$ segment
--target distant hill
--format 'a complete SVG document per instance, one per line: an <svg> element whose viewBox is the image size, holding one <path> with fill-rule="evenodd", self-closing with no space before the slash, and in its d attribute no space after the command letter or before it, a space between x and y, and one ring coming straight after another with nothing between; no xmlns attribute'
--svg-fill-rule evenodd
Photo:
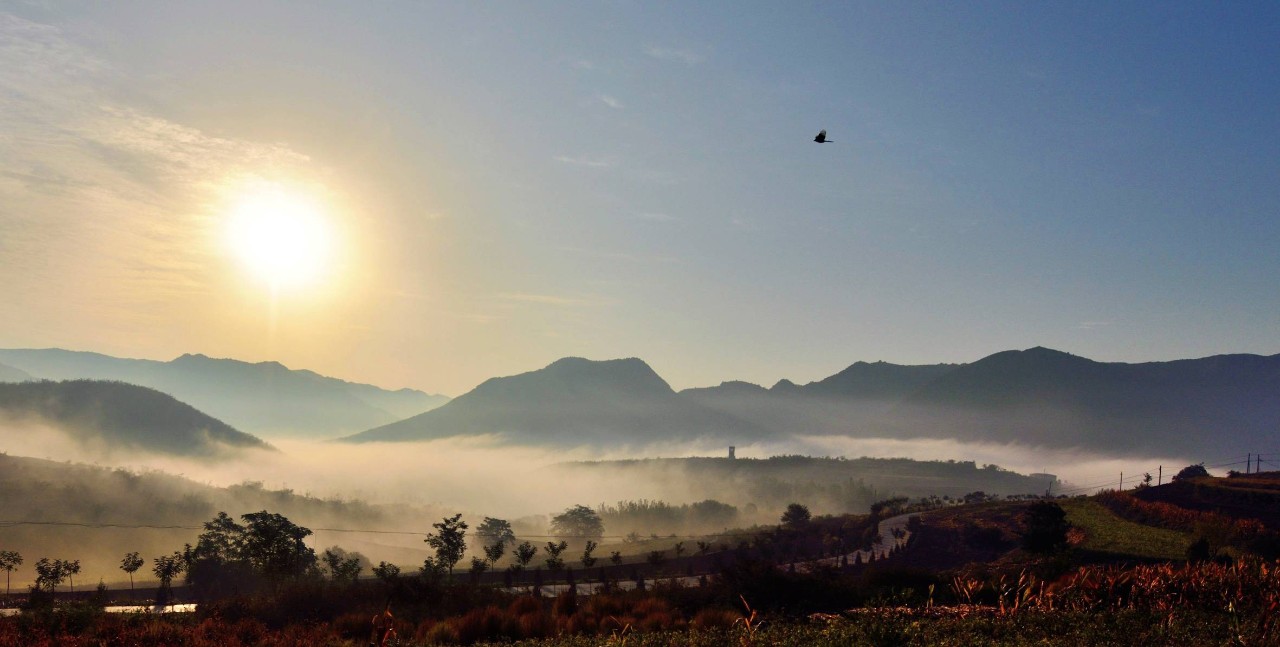
<svg viewBox="0 0 1280 647"><path fill-rule="evenodd" d="M0 364L0 382L19 382L31 380L32 376L25 372L10 366Z"/></svg>
<svg viewBox="0 0 1280 647"><path fill-rule="evenodd" d="M240 429L260 434L301 435L326 438L399 420L435 408L449 399L409 389L392 391L328 377L306 370L291 370L276 362L252 363L187 354L168 362L118 358L94 353L49 349L0 349L0 361L39 378L55 380L80 379L117 380L161 390Z"/></svg>
<svg viewBox="0 0 1280 647"><path fill-rule="evenodd" d="M18 551L26 561L11 577L15 593L35 578L34 565L39 557L81 559L87 583L103 578L108 584L128 579L119 568L121 556L138 550L149 564L137 574L139 595L143 594L144 582L154 581L150 568L153 556L167 555L196 540L202 524L223 510L238 520L241 514L266 510L286 516L295 523L317 531L309 540L318 551L337 543L347 550L363 551L375 561L384 559L403 564L420 562L422 539L406 534L401 542L399 536L325 532L320 528L351 528L416 531L422 519L440 518L446 511L440 508L376 505L353 499L322 498L266 488L258 481L223 487L216 487L154 470L137 471L0 454L0 507L6 521L3 534L4 549Z"/></svg>
<svg viewBox="0 0 1280 647"><path fill-rule="evenodd" d="M764 510L769 518L775 520L788 503L799 501L821 514L865 513L874 502L900 495L915 498L933 496L957 498L978 490L990 495L1042 495L1056 479L1051 475L1028 476L989 465L980 467L972 461L919 461L902 458L826 458L802 456L776 456L765 459L701 457L569 462L547 467L548 478L577 482L599 479L632 484L651 492L654 498L678 502L710 498L742 507Z"/></svg>
<svg viewBox="0 0 1280 647"><path fill-rule="evenodd" d="M958 365L899 365L882 362L857 362L838 373L822 380L799 386L788 380L780 380L770 389L744 382L725 382L717 387L686 389L679 394L703 405L728 414L755 421L772 429L793 433L826 435L856 433L870 425L877 425L891 408L923 386L955 369Z"/></svg>
<svg viewBox="0 0 1280 647"><path fill-rule="evenodd" d="M703 438L759 438L768 432L754 423L713 410L678 395L645 363L637 358L601 361L565 357L538 371L487 380L470 392L432 411L343 439L352 442L420 440L479 434L496 433L524 443L555 445L642 446L657 442Z"/></svg>
<svg viewBox="0 0 1280 647"><path fill-rule="evenodd" d="M62 382L38 381L0 384L0 415L14 428L5 433L20 433L23 421L38 421L62 430L85 444L102 443L114 449L137 449L155 453L189 456L211 456L238 449L271 449L269 445L254 436L241 432L160 391L121 382L75 380Z"/></svg>
<svg viewBox="0 0 1280 647"><path fill-rule="evenodd" d="M1111 455L1209 457L1254 451L1269 443L1280 426L1280 356L1226 355L1198 359L1133 364L1100 362L1040 347L997 353L970 364L909 366L858 362L831 377L801 386L783 379L770 388L738 381L676 393L640 359L595 362L571 357L532 373L490 380L438 410L354 435L346 440L410 440L500 432L519 442L540 445L618 447L707 438L745 444L757 440L784 441L794 436L835 435L868 438L939 438L1087 450Z"/></svg>
<svg viewBox="0 0 1280 647"><path fill-rule="evenodd" d="M1029 350L1000 352L945 374L901 401L886 421L897 433L915 436L946 436L964 439L1140 453L1161 452L1194 456L1214 456L1271 444L1280 425L1280 356L1226 355L1190 360L1129 364L1099 362L1038 346Z"/></svg>

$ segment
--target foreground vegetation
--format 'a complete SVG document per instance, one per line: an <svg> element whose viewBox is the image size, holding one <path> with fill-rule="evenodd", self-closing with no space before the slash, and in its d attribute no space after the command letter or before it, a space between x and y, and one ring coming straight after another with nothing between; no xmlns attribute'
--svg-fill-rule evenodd
<svg viewBox="0 0 1280 647"><path fill-rule="evenodd" d="M326 551L330 577L299 565L317 558L301 541L307 530L266 512L243 515L243 525L222 514L207 526L195 545L171 557L185 565L190 591L203 597L192 614L105 614L99 606L84 603L53 605L53 591L33 591L23 615L0 619L0 646L300 645L367 646L373 617L389 607L401 645L492 644L568 647L583 645L1107 645L1113 644L1280 645L1280 562L1272 552L1276 530L1232 510L1268 510L1265 479L1253 477L1247 492L1253 506L1182 508L1157 488L1066 500L996 501L976 496L964 505L933 508L921 501L906 549L867 564L834 560L794 569L793 564L863 546L873 537L875 521L911 506L900 500L883 501L870 518L811 517L802 505L789 506L778 528L761 530L749 542L652 566L646 588L622 592L614 579L602 594L545 598L480 584L480 573L448 575L461 552L464 526L456 516L436 524L437 556L419 571L402 574L380 563L377 581L358 580L358 564ZM1220 499L1223 489L1205 481L1177 486L1190 493L1209 490ZM587 508L560 521L594 521ZM498 520L486 519L486 536L497 536ZM686 577L696 566L703 577Z"/></svg>
<svg viewBox="0 0 1280 647"><path fill-rule="evenodd" d="M398 618L395 627L404 645L507 643L567 647L582 645L933 645L946 644L1057 645L1130 643L1280 645L1276 624L1280 603L1280 563L1250 559L1227 565L1213 562L1178 565L1096 566L1074 569L1050 581L1030 571L979 578L955 577L947 584L919 573L868 570L841 583L831 573L804 577L775 571L757 572L778 595L765 597L764 608L728 604L729 586L683 589L672 587L642 592L537 599L529 596L470 599L475 607L460 614L417 620ZM113 646L208 645L319 645L350 646L367 644L370 614L341 610L346 604L332 591L291 589L270 597L228 599L192 615L108 615L80 605L0 620L0 646L91 645ZM837 601L857 603L853 610L818 614L812 609ZM823 594L795 603L794 592L816 586ZM475 596L463 587L447 594Z"/></svg>

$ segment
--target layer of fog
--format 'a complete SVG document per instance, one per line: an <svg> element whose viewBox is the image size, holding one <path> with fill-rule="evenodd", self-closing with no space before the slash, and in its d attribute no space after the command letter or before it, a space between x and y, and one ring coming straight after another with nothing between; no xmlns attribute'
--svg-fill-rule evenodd
<svg viewBox="0 0 1280 647"><path fill-rule="evenodd" d="M553 514L575 504L595 505L635 499L663 499L673 504L691 503L707 498L670 482L645 482L632 479L576 478L568 482L550 467L568 461L593 461L655 457L726 456L727 446L704 443L664 444L620 450L552 449L509 445L501 436L481 436L420 442L350 444L282 438L270 439L279 452L245 450L219 460L156 455L135 448L123 449L79 441L49 427L27 423L0 429L0 450L9 454L138 470L159 470L218 487L258 481L267 489L284 489L320 498L412 505L506 518ZM1058 476L1061 487L1082 491L1117 485L1123 471L1126 487L1133 487L1147 471L1155 476L1163 464L1165 480L1190 461L1174 456L1127 459L1078 450L924 439L872 439L837 436L806 436L737 446L737 457L756 458L792 454L819 456L872 457L972 461L979 465L992 464L1021 473L1050 473Z"/></svg>
<svg viewBox="0 0 1280 647"><path fill-rule="evenodd" d="M385 560L408 566L420 564L429 552L421 539L442 516L460 511L474 526L486 515L512 520L521 534L545 534L549 517L576 503L593 507L625 500L656 499L677 505L713 498L713 493L693 487L680 470L626 470L625 476L600 469L573 471L573 479L554 466L569 461L728 455L726 446L708 443L666 444L611 451L514 447L498 436L405 443L346 444L272 438L279 451L245 450L216 460L167 456L77 439L48 426L27 422L0 427L0 453L144 472L158 471L184 477L199 484L222 487L257 481L263 490L285 489L323 499L389 505L354 517L343 512L365 510L360 506L336 506L332 512L302 505L295 521L317 531L310 542L318 550L335 545L360 552L375 561ZM1050 472L1071 483L1056 492L1093 491L1080 486L1115 487L1123 470L1127 488L1137 484L1143 473L1164 465L1165 480L1188 462L1184 459L1155 457L1145 460L1124 460L1085 452L940 440L861 439L816 435L779 442L739 445L738 458L765 458L776 455L900 457L995 464L1021 473ZM22 526L10 528L0 540L24 551L30 562L15 574L15 583L31 576L30 563L42 556L85 560L85 574L77 583L119 582L118 562L125 550L142 550L147 558L173 551L194 540L199 530L137 530ZM235 516L273 505L271 494L243 488L221 501L252 501L252 509L225 509ZM745 523L776 517L778 511L761 509L758 517L742 516ZM339 532L340 529L405 531L397 535ZM186 486L170 483L165 497L180 498ZM93 496L119 502L124 495L98 491ZM58 510L44 510L41 518L58 520ZM135 507L148 503L125 498Z"/></svg>

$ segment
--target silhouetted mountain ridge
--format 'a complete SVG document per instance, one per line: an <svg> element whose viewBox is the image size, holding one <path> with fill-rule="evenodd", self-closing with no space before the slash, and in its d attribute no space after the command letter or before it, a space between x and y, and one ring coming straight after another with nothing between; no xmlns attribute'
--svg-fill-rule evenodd
<svg viewBox="0 0 1280 647"><path fill-rule="evenodd" d="M491 433L503 433L515 442L556 446L583 444L612 447L708 438L743 443L764 439L782 441L795 436L837 435L867 438L939 438L1079 449L1114 455L1205 456L1258 450L1280 427L1280 356L1227 355L1196 359L1131 364L1098 362L1049 348L1002 351L968 364L903 365L858 362L830 377L801 386L784 379L768 389L738 380L676 393L640 359L596 361L568 357L538 371L492 379L440 409L352 436L347 440L408 440Z"/></svg>
<svg viewBox="0 0 1280 647"><path fill-rule="evenodd" d="M527 443L559 445L588 444L603 446L645 445L656 442L702 438L760 437L765 432L753 423L709 409L678 395L645 362L635 358L600 361L566 357L539 370L508 377L491 378L468 393L439 408L411 418L363 432L344 439L351 442L417 440L494 433Z"/></svg>
<svg viewBox="0 0 1280 647"><path fill-rule="evenodd" d="M293 370L275 361L252 363L238 360L211 358L201 354L185 354L168 362L117 358L101 354L57 349L0 349L0 361L43 379L59 380L76 379L117 380L161 390L241 429L259 433L307 435L326 438L405 418L437 406L448 399L409 389L393 391L319 375L309 370Z"/></svg>
<svg viewBox="0 0 1280 647"><path fill-rule="evenodd" d="M897 405L889 417L894 428L901 434L919 436L921 429L932 425L959 439L1073 447L1129 453L1161 451L1197 455L1217 454L1267 442L1280 423L1280 356L1224 355L1198 359L1140 363L1102 363L1042 347L1023 351L1005 351L961 367L931 383Z"/></svg>

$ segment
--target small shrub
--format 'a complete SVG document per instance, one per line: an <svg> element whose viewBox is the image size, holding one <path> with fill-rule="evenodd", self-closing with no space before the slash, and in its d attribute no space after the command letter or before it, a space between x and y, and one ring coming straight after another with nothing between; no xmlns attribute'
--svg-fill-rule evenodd
<svg viewBox="0 0 1280 647"><path fill-rule="evenodd" d="M733 626L742 616L736 611L718 608L705 608L697 612L690 623L691 627L704 630L715 629L726 629Z"/></svg>
<svg viewBox="0 0 1280 647"><path fill-rule="evenodd" d="M460 638L456 629L447 622L433 623L424 638L428 644L456 644L460 643Z"/></svg>

